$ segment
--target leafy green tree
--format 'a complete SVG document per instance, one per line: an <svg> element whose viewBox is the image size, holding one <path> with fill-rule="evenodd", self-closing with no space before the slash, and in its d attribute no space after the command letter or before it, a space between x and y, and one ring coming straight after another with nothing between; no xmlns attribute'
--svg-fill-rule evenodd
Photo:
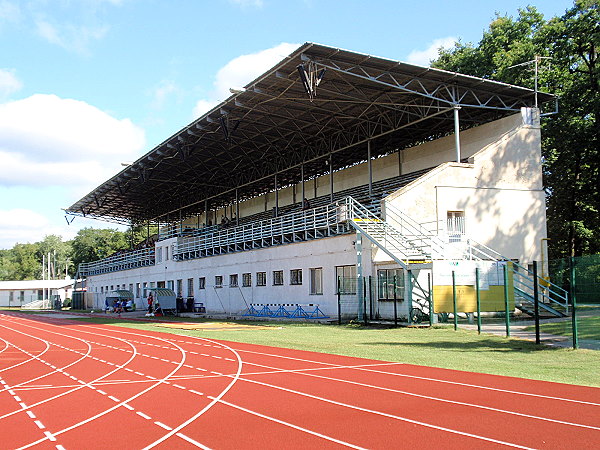
<svg viewBox="0 0 600 450"><path fill-rule="evenodd" d="M71 249L71 259L74 267L77 268L80 263L86 262L90 262L105 258L120 250L130 249L130 241L126 233L112 229L103 229L83 228L77 234L74 239L70 241Z"/></svg>
<svg viewBox="0 0 600 450"><path fill-rule="evenodd" d="M38 258L38 244L21 244L17 243L12 249L4 250L0 253L0 280L15 280L15 281L41 278L42 268L41 262Z"/></svg>
<svg viewBox="0 0 600 450"><path fill-rule="evenodd" d="M539 73L539 87L560 97L559 113L543 118L542 145L544 180L547 196L548 233L552 241L550 248L552 258L600 252L600 158L599 151L600 77L598 55L600 44L600 10L598 0L576 0L573 6L562 16L546 20L533 6L519 10L518 17L497 16L483 36L478 45L458 43L452 49L441 49L438 58L432 65L436 67L533 88L534 82L530 65L513 66L532 60L538 56L550 58L550 65Z"/></svg>
<svg viewBox="0 0 600 450"><path fill-rule="evenodd" d="M71 247L69 243L63 241L61 236L55 235L46 235L43 240L37 243L38 247L37 258L41 265L45 261L46 278L58 279L59 278L64 278L66 270L72 274L72 265L70 259Z"/></svg>

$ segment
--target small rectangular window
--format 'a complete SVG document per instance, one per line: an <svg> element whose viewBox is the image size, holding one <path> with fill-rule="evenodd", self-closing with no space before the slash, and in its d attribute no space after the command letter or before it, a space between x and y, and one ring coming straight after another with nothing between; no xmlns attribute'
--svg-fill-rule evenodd
<svg viewBox="0 0 600 450"><path fill-rule="evenodd" d="M157 263L161 263L162 261L162 247L158 247L156 250L155 257Z"/></svg>
<svg viewBox="0 0 600 450"><path fill-rule="evenodd" d="M182 279L178 279L177 282L177 296L182 297L183 295L183 281Z"/></svg>
<svg viewBox="0 0 600 450"><path fill-rule="evenodd" d="M167 245L165 248L164 246L165 252L165 253L164 257L165 261L169 260L169 248Z"/></svg>
<svg viewBox="0 0 600 450"><path fill-rule="evenodd" d="M215 276L215 288L222 288L223 284L223 276Z"/></svg>
<svg viewBox="0 0 600 450"><path fill-rule="evenodd" d="M229 287L238 287L238 274L231 274L230 277L229 283Z"/></svg>
<svg viewBox="0 0 600 450"><path fill-rule="evenodd" d="M323 273L322 275L323 268L310 268L310 295L323 295L323 285L322 281Z"/></svg>
<svg viewBox="0 0 600 450"><path fill-rule="evenodd" d="M205 277L199 277L199 289L201 290L205 289L206 281Z"/></svg>
<svg viewBox="0 0 600 450"><path fill-rule="evenodd" d="M242 276L242 287L251 287L252 283L251 277L251 273L243 273Z"/></svg>
<svg viewBox="0 0 600 450"><path fill-rule="evenodd" d="M355 295L357 292L357 273L355 265L349 265L345 266L336 266L336 290L339 284L340 294Z"/></svg>
<svg viewBox="0 0 600 450"><path fill-rule="evenodd" d="M189 278L187 281L187 297L193 297L194 295L194 280L193 278Z"/></svg>
<svg viewBox="0 0 600 450"><path fill-rule="evenodd" d="M290 285L302 285L302 269L293 269L291 270L290 271Z"/></svg>
<svg viewBox="0 0 600 450"><path fill-rule="evenodd" d="M274 286L283 285L283 271L281 270L277 271L273 271L273 284Z"/></svg>
<svg viewBox="0 0 600 450"><path fill-rule="evenodd" d="M395 295L397 300L404 298L404 273L402 269L379 269L377 272L378 294L379 300L394 300L394 285L395 287Z"/></svg>
<svg viewBox="0 0 600 450"><path fill-rule="evenodd" d="M257 272L256 275L256 286L266 286L266 272Z"/></svg>

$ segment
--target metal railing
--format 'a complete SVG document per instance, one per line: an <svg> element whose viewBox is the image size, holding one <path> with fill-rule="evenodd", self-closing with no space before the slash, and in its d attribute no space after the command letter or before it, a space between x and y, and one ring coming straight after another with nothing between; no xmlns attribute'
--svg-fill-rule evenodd
<svg viewBox="0 0 600 450"><path fill-rule="evenodd" d="M203 253L210 252L225 253L265 247L332 235L345 233L349 231L349 227L344 227L342 223L346 220L343 216L343 208L338 201L327 205L274 218L235 226L231 225L227 227L213 227L208 229L198 230L190 236L183 236L179 237L175 246L174 254L176 259L186 259L204 256Z"/></svg>
<svg viewBox="0 0 600 450"><path fill-rule="evenodd" d="M147 248L128 252L122 252L100 260L88 263L81 263L79 266L79 272L80 276L86 276L95 275L153 265L155 264L155 248Z"/></svg>

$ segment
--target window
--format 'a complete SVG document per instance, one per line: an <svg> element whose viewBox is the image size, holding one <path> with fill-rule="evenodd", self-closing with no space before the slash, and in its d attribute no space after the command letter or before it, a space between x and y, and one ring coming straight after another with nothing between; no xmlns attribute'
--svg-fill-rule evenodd
<svg viewBox="0 0 600 450"><path fill-rule="evenodd" d="M148 286L147 282L143 282L143 296L146 297L147 297L148 293L147 292L147 286Z"/></svg>
<svg viewBox="0 0 600 450"><path fill-rule="evenodd" d="M357 271L355 265L349 265L345 266L336 266L336 291L339 281L340 294L355 295L357 292Z"/></svg>
<svg viewBox="0 0 600 450"><path fill-rule="evenodd" d="M273 284L274 286L279 285L283 285L283 271L281 270L277 271L273 271Z"/></svg>
<svg viewBox="0 0 600 450"><path fill-rule="evenodd" d="M462 237L465 233L465 222L464 211L447 211L447 230L450 242L461 242Z"/></svg>
<svg viewBox="0 0 600 450"><path fill-rule="evenodd" d="M251 277L251 273L243 273L242 276L242 287L251 287L252 283Z"/></svg>
<svg viewBox="0 0 600 450"><path fill-rule="evenodd" d="M379 300L394 300L394 278L395 276L396 292L396 299L404 299L404 273L402 269L379 269L377 273L378 292Z"/></svg>
<svg viewBox="0 0 600 450"><path fill-rule="evenodd" d="M290 270L290 285L301 285L302 283L302 269L294 269Z"/></svg>
<svg viewBox="0 0 600 450"><path fill-rule="evenodd" d="M322 295L323 293L322 273L323 269L321 268L310 268L310 295Z"/></svg>
<svg viewBox="0 0 600 450"><path fill-rule="evenodd" d="M136 298L140 298L141 290L141 285L140 283L136 283L136 290L135 294Z"/></svg>
<svg viewBox="0 0 600 450"><path fill-rule="evenodd" d="M187 281L187 297L193 297L194 295L194 280L193 278L189 278Z"/></svg>
<svg viewBox="0 0 600 450"><path fill-rule="evenodd" d="M165 252L164 258L166 262L169 258L169 248L167 245L165 248L164 246Z"/></svg>
<svg viewBox="0 0 600 450"><path fill-rule="evenodd" d="M162 247L158 247L156 250L155 257L157 263L161 263L162 261Z"/></svg>
<svg viewBox="0 0 600 450"><path fill-rule="evenodd" d="M238 287L238 274L231 274L229 278L229 287Z"/></svg>
<svg viewBox="0 0 600 450"><path fill-rule="evenodd" d="M182 279L178 279L177 282L177 296L182 297L183 295L183 281Z"/></svg>
<svg viewBox="0 0 600 450"><path fill-rule="evenodd" d="M205 289L206 281L205 277L201 277L197 280L199 280L199 288L200 290Z"/></svg>
<svg viewBox="0 0 600 450"><path fill-rule="evenodd" d="M223 277L221 276L215 276L215 288L222 288L223 282Z"/></svg>
<svg viewBox="0 0 600 450"><path fill-rule="evenodd" d="M266 272L257 272L256 275L256 286L266 286Z"/></svg>
<svg viewBox="0 0 600 450"><path fill-rule="evenodd" d="M167 288L173 290L174 290L174 280L168 280L167 283Z"/></svg>

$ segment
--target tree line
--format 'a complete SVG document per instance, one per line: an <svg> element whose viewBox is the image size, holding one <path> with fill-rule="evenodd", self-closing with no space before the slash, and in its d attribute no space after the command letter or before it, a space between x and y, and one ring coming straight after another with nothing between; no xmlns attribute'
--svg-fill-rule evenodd
<svg viewBox="0 0 600 450"><path fill-rule="evenodd" d="M600 62L597 57L600 46L600 9L598 0L576 0L564 15L547 20L533 6L521 9L516 17L498 15L491 23L478 44L458 42L452 49L440 49L439 56L431 66L479 77L534 88L534 64L522 64L537 59L539 64L538 86L541 90L557 95L559 99L558 113L546 115L542 118L542 160L546 200L550 258L557 258L600 253L600 121Z"/></svg>
<svg viewBox="0 0 600 450"><path fill-rule="evenodd" d="M15 244L12 249L0 250L0 280L21 280L49 278L55 279L64 278L68 276L75 277L80 263L94 261L105 258L121 250L128 250L147 239L148 235L147 228L139 226L126 230L82 228L72 240L63 241L62 237L55 235L46 235L43 240L33 243ZM150 227L150 234L157 232L156 227Z"/></svg>

